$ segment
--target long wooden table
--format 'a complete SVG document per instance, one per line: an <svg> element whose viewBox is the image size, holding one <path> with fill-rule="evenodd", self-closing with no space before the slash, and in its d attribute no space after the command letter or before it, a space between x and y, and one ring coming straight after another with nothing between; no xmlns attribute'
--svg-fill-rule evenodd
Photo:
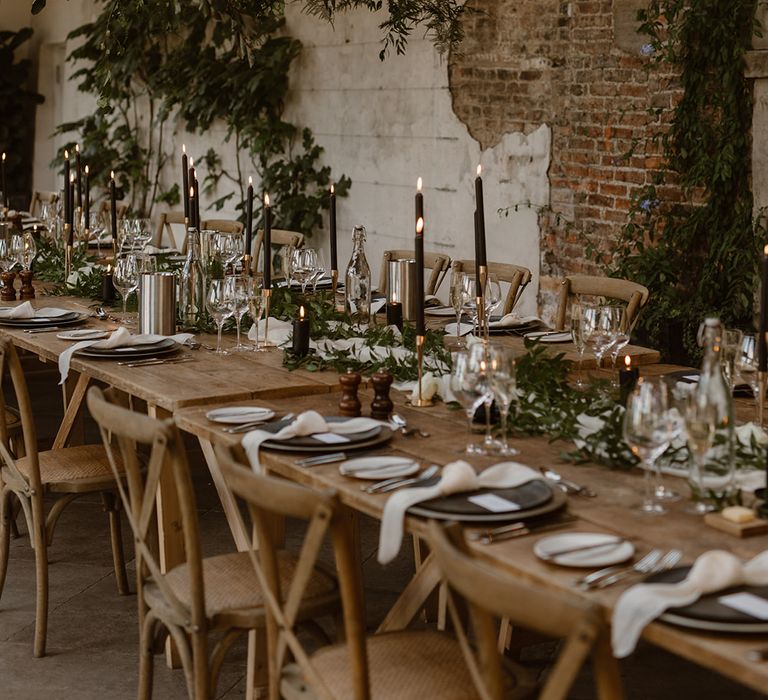
<svg viewBox="0 0 768 700"><path fill-rule="evenodd" d="M533 467L554 466L564 475L590 487L598 494L596 498L569 497L568 509L579 518L564 531L597 531L614 533L633 541L639 557L651 548L681 548L686 563L708 550L724 548L747 560L765 548L765 537L741 540L704 526L701 517L684 512L685 503L672 504L668 515L661 517L646 516L637 510L642 494L642 478L639 474L611 470L604 466L568 464L559 459L563 444L551 444L544 438L525 438L512 441L522 452L516 459ZM722 635L688 631L661 623L653 623L644 630L644 639L763 693L768 685L768 664L750 661L745 652L760 645L762 637L747 635ZM573 583L580 572L541 562L531 553L536 536L472 547L482 558L518 579L568 595L586 597L601 604L608 619L624 584L600 591L580 592ZM403 454L431 463L445 464L458 458L466 437L466 424L463 412L450 410L441 405L426 409L410 408L398 396L396 409L411 425L430 432L429 438L395 436L389 445L377 450L376 454ZM270 472L315 488L337 490L343 503L351 510L380 519L387 495L368 495L359 489L360 481L339 475L337 464L301 468L294 463L301 454L261 450L261 464ZM408 623L437 584L439 576L428 558L382 624L382 629L396 629ZM197 436L204 445L237 443L239 437L229 435L205 418L205 408L191 407L176 412L176 422L183 429ZM279 411L316 409L322 413L334 413L335 406L326 395L258 402ZM426 520L408 516L405 526L413 535L424 536ZM471 458L471 462L480 469L500 460L491 458ZM687 494L687 486L680 480L674 487ZM363 405L372 398L368 392L363 392Z"/></svg>

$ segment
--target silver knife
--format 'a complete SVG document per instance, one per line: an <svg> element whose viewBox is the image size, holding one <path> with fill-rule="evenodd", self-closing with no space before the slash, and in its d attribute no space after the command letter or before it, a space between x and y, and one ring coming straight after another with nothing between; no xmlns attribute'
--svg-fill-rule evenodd
<svg viewBox="0 0 768 700"><path fill-rule="evenodd" d="M195 358L187 357L183 357L185 358L171 359L154 358L150 360L137 361L133 362L125 361L116 363L119 365L129 367L138 367L176 363L181 363L195 361Z"/></svg>
<svg viewBox="0 0 768 700"><path fill-rule="evenodd" d="M31 334L43 333L50 332L57 332L65 329L61 327L47 327L45 328L29 329L24 331L24 333Z"/></svg>

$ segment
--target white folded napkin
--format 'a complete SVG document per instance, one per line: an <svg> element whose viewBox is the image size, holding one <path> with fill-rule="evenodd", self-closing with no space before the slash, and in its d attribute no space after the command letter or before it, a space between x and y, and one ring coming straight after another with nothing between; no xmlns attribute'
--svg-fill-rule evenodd
<svg viewBox="0 0 768 700"><path fill-rule="evenodd" d="M693 603L703 595L738 585L768 585L768 549L745 564L730 552L714 550L702 554L696 561L685 579L677 584L638 584L625 591L619 599L613 612L612 631L612 643L614 655L622 659L632 653L644 627L671 607L681 607Z"/></svg>
<svg viewBox="0 0 768 700"><path fill-rule="evenodd" d="M289 342L292 337L293 327L291 321L283 321L270 316L268 325L269 334L268 341L278 346L281 346ZM264 332L266 325L266 320L262 318L258 323L258 333L259 343L264 340ZM248 335L249 340L256 341L256 328L254 323L249 330Z"/></svg>
<svg viewBox="0 0 768 700"><path fill-rule="evenodd" d="M29 300L17 306L0 308L0 318L11 319L51 318L53 318L71 313L71 309L64 309L48 307L35 310Z"/></svg>
<svg viewBox="0 0 768 700"><path fill-rule="evenodd" d="M463 460L447 464L443 469L440 481L432 486L398 490L390 496L385 506L381 525L378 560L382 564L386 564L393 560L399 551L402 539L405 512L413 505L441 496L487 488L515 488L542 476L527 466L513 462L505 462L494 465L478 475L472 466Z"/></svg>
<svg viewBox="0 0 768 700"><path fill-rule="evenodd" d="M493 321L489 321L489 328L508 328L525 325L538 321L542 321L536 316L521 316L516 313L512 312L511 313L504 315L501 319Z"/></svg>
<svg viewBox="0 0 768 700"><path fill-rule="evenodd" d="M295 420L276 433L272 433L264 430L254 430L247 433L242 439L242 443L254 472L261 473L262 471L259 459L259 449L261 444L267 440L285 441L295 437L327 433L342 435L361 432L387 424L380 421L368 418L354 418L341 422L328 423L317 411L310 410L304 412L297 416Z"/></svg>
<svg viewBox="0 0 768 700"><path fill-rule="evenodd" d="M170 336L151 334L132 335L125 327L119 327L109 338L102 340L79 342L70 347L59 355L58 364L61 378L59 384L63 384L68 376L72 355L79 350L88 347L103 349L143 345L155 343L165 338L171 338L181 345L193 337L192 333L182 333Z"/></svg>

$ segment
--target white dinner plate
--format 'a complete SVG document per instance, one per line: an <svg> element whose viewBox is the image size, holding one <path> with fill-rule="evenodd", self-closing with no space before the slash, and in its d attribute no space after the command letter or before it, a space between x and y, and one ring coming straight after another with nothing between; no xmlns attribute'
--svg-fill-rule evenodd
<svg viewBox="0 0 768 700"><path fill-rule="evenodd" d="M419 471L420 467L419 463L410 459L393 456L376 456L372 457L363 457L345 461L339 466L339 470L342 475L369 480L377 480L411 475Z"/></svg>
<svg viewBox="0 0 768 700"><path fill-rule="evenodd" d="M628 541L616 543L617 536L603 533L574 532L544 537L536 542L533 549L536 556L550 563L568 567L599 567L608 566L626 561L634 555L635 551L634 545ZM600 543L606 542L605 546L553 557L552 553L568 549Z"/></svg>
<svg viewBox="0 0 768 700"><path fill-rule="evenodd" d="M456 312L452 307L444 306L446 307L440 306L436 307L429 307L425 308L425 315L444 317L456 317Z"/></svg>
<svg viewBox="0 0 768 700"><path fill-rule="evenodd" d="M461 323L459 327L459 331L458 335L463 336L471 333L474 327L472 323ZM445 334L451 336L456 336L456 323L455 322L446 325L444 329Z"/></svg>
<svg viewBox="0 0 768 700"><path fill-rule="evenodd" d="M55 335L58 339L75 341L92 340L96 340L109 337L110 332L97 329L81 329L62 332Z"/></svg>
<svg viewBox="0 0 768 700"><path fill-rule="evenodd" d="M212 410L206 413L206 418L211 421L216 423L236 425L259 421L267 421L274 417L275 412L266 408L254 406L231 406Z"/></svg>

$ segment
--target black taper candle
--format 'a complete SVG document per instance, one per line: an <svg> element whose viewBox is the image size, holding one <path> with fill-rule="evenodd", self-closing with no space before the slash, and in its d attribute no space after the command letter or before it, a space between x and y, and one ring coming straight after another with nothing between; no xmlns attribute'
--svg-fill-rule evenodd
<svg viewBox="0 0 768 700"><path fill-rule="evenodd" d="M188 198L191 190L194 186L195 177L196 177L193 158L189 157L188 178L188 186L186 191ZM195 213L192 209L191 203L191 199L188 199L187 204L189 209L188 216L191 224L195 217Z"/></svg>
<svg viewBox="0 0 768 700"><path fill-rule="evenodd" d="M72 248L74 241L74 221L75 187L75 175L71 173L69 187L69 197L70 201L69 210L70 216L69 225L70 223L69 234L67 244Z"/></svg>
<svg viewBox="0 0 768 700"><path fill-rule="evenodd" d="M761 272L762 272L761 300L760 309L760 318L758 340L758 367L759 371L764 372L768 370L768 348L766 338L766 332L768 332L768 244L764 249Z"/></svg>
<svg viewBox="0 0 768 700"><path fill-rule="evenodd" d="M188 196L189 209L190 213L190 217L189 224L190 228L197 228L197 223L195 219L196 206L195 201L195 191L194 186L190 186Z"/></svg>
<svg viewBox="0 0 768 700"><path fill-rule="evenodd" d="M338 270L337 251L337 231L336 208L336 197L334 184L332 184L330 188L330 254L331 258L330 265L330 270Z"/></svg>
<svg viewBox="0 0 768 700"><path fill-rule="evenodd" d="M475 209L474 216L475 240L475 259L476 263L475 268L475 279L476 297L479 298L482 296L482 284L479 272L479 261L480 257L479 240L479 235L478 230L479 226L478 219L478 211Z"/></svg>
<svg viewBox="0 0 768 700"><path fill-rule="evenodd" d="M89 166L85 164L84 191L83 205L84 207L84 220L86 229L90 227L90 196L89 173Z"/></svg>
<svg viewBox="0 0 768 700"><path fill-rule="evenodd" d="M246 222L245 243L244 250L245 254L250 256L252 253L252 236L253 214L253 206L254 192L251 175L250 177L249 175L246 204Z"/></svg>
<svg viewBox="0 0 768 700"><path fill-rule="evenodd" d="M271 289L271 209L269 195L265 193L264 198L264 210L263 214L264 222L264 229L263 252L264 257L263 276L263 289Z"/></svg>
<svg viewBox="0 0 768 700"><path fill-rule="evenodd" d="M114 172L112 170L110 180L110 202L111 224L113 241L113 245L116 251L117 249L118 238L117 223L116 189L115 176Z"/></svg>
<svg viewBox="0 0 768 700"><path fill-rule="evenodd" d="M82 211L83 207L82 184L81 159L79 143L75 146L76 152L76 197L77 207Z"/></svg>
<svg viewBox="0 0 768 700"><path fill-rule="evenodd" d="M424 219L420 216L416 223L415 248L416 282L417 305L415 327L417 336L425 336L424 289L424 258L423 245Z"/></svg>
<svg viewBox="0 0 768 700"><path fill-rule="evenodd" d="M483 188L483 184L481 175L482 169L478 164L477 175L475 181L476 207L477 216L476 229L476 244L477 258L476 263L478 267L481 266L487 267L487 257L486 253L484 203Z"/></svg>
<svg viewBox="0 0 768 700"><path fill-rule="evenodd" d="M200 193L199 182L195 174L194 184L195 194L195 219L197 228L200 229L201 228L200 207Z"/></svg>
<svg viewBox="0 0 768 700"><path fill-rule="evenodd" d="M418 221L419 218L424 218L424 212L422 188L422 179L420 176L417 181L417 192L415 196L415 221Z"/></svg>
<svg viewBox="0 0 768 700"><path fill-rule="evenodd" d="M68 150L65 149L64 154L64 185L63 189L64 203L64 222L68 224L70 220L69 205L70 207L69 194L70 164Z"/></svg>
<svg viewBox="0 0 768 700"><path fill-rule="evenodd" d="M185 220L189 221L190 216L189 205L189 188L188 157L187 157L185 144L182 144L182 196Z"/></svg>
<svg viewBox="0 0 768 700"><path fill-rule="evenodd" d="M0 186L2 187L3 197L3 207L8 208L8 204L9 200L8 195L6 177L6 162L7 154L3 151L1 158L0 165L1 169L0 171L1 175Z"/></svg>

